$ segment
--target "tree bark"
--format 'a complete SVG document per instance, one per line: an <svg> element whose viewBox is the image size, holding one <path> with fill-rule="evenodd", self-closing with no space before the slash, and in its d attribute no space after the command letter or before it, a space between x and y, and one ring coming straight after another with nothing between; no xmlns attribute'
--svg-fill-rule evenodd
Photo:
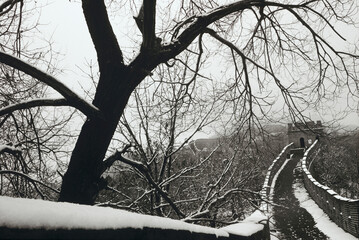
<svg viewBox="0 0 359 240"><path fill-rule="evenodd" d="M78 139L72 154L67 172L64 176L60 196L58 201L65 201L86 204L94 204L96 198L100 190L101 190L107 185L101 178L103 160L118 123L119 119L123 112L131 93L126 86L119 85L122 75L120 70L117 74L111 74L101 73L100 79L109 83L104 86L99 84L94 102L93 103L101 110L105 117L103 118L88 118L82 128Z"/></svg>
<svg viewBox="0 0 359 240"><path fill-rule="evenodd" d="M147 61L151 58L145 54L141 54L128 66L120 65L117 58L107 60L106 62L101 62L101 69L99 82L93 104L100 109L102 117L89 117L83 125L71 157L68 169L63 178L59 201L63 201L70 202L93 205L100 191L106 187L106 182L101 178L103 166L103 162L107 150L115 131L120 118L127 104L129 97L137 85L158 65L158 61ZM149 62L152 64L145 64Z"/></svg>
<svg viewBox="0 0 359 240"><path fill-rule="evenodd" d="M123 56L108 18L106 7L103 0L83 0L82 5L84 14L90 34L94 44L97 54L100 71L100 76L93 104L100 109L103 117L93 117L87 119L82 128L71 157L68 169L63 178L59 201L65 201L86 204L94 204L96 198L100 190L106 186L105 181L101 178L103 161L108 147L116 129L119 119L123 112L131 93L135 86L129 83L130 75L128 69L123 63Z"/></svg>

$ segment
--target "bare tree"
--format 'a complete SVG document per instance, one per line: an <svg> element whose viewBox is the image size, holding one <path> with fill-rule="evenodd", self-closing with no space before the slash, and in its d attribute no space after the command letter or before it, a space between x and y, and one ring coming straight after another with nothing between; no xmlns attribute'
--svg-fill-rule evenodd
<svg viewBox="0 0 359 240"><path fill-rule="evenodd" d="M159 67L153 73L152 77L145 80L137 87L132 96L134 100L129 103L119 126L119 134L115 134L112 146L115 150L128 143L126 150L118 151L111 155L105 160L110 168L105 175L108 182L107 191L101 192L98 205L115 207L143 213L182 219L189 222L197 222L213 225L227 223L241 219L247 210L255 208L260 201L258 193L262 186L265 170L269 162L281 149L275 149L272 138L269 146L275 151L273 155L260 153L259 148L268 153L270 150L258 136L254 145L250 137L244 138L246 131L242 132L240 141L238 134L231 136L217 136L211 139L191 140L196 133L222 118L227 101L223 101L216 93L215 86L210 86L212 81L204 77L196 71L191 71L187 56L184 60L173 65L171 69ZM182 72L182 64L187 68ZM198 75L195 82L193 79L194 75Z"/></svg>
<svg viewBox="0 0 359 240"><path fill-rule="evenodd" d="M266 98L254 98L256 85L262 89L268 86L268 81L272 81L279 89L293 117L300 117L301 109L297 103L315 95L325 96L329 83L338 86L347 85L357 96L358 86L356 71L358 56L355 49L346 51L336 46L328 34L344 39L336 28L337 24L354 25L358 7L356 1L318 0L288 1L241 0L222 5L215 1L164 1L160 3L150 0L143 1L138 14L135 18L142 40L136 51L137 55L132 58L124 54L116 38L109 19L105 1L82 0L82 4L84 15L97 55L100 74L93 102L89 103L54 77L43 71L33 67L23 56L16 57L5 49L0 54L0 62L26 74L51 87L61 94L63 98L34 102L30 105L19 104L11 109L47 105L69 105L79 110L88 117L81 130L71 157L67 171L63 178L59 201L67 201L88 204L93 204L100 191L106 187L106 181L101 177L109 162L104 161L107 150L130 97L138 85L156 68L164 64L179 60L184 52L192 53L194 58L201 59L201 46L193 52L193 45L216 41L232 55L233 74L231 78L221 80L228 100L236 103L236 111L246 116L249 122L253 117L255 104L259 104L256 99L261 99L265 102ZM10 0L1 5L2 16L7 16L8 10L23 6L24 1ZM120 7L134 4L130 1ZM114 2L107 6L112 7Z"/></svg>
<svg viewBox="0 0 359 240"><path fill-rule="evenodd" d="M62 169L63 159L68 152L65 145L73 136L65 131L68 120L74 117L74 111L56 111L52 109L37 106L56 105L64 105L64 101L48 101L43 99L46 95L47 86L41 82L15 68L2 64L0 68L0 108L0 133L1 137L0 142L0 194L25 197L39 197L54 200L58 197L61 180L55 169ZM52 45L47 42L41 43L39 39L35 48L26 44L27 35L36 30L38 25L37 19L33 17L33 9L28 8L23 1L4 1L0 6L0 21L2 27L0 33L0 46L1 50L22 58L27 62L35 65L39 64L47 68L48 73L57 74L53 64L56 59L56 53L50 51Z"/></svg>
<svg viewBox="0 0 359 240"><path fill-rule="evenodd" d="M159 68L150 79L145 80L134 92L134 104L129 104L119 126L119 147L124 143L131 143L132 150L127 155L123 155L123 151L114 153L105 160L112 169L105 174L110 181L108 189L117 193L117 197L106 194L101 195L102 205L108 205L140 212L180 218L190 221L215 221L218 210L223 204L223 200L227 200L240 193L249 193L243 190L243 183L258 176L253 169L257 162L253 161L251 166L246 165L247 171L253 173L251 177L243 168L233 167L238 164L238 149L221 146L226 143L218 137L212 140L213 144L197 149L192 137L201 130L219 119L222 115L224 102L218 100L215 96L211 95L212 88L207 85L200 87L200 79L196 79L197 88L191 85L194 84L193 78L198 72L182 71L178 66L172 66L170 72L168 68ZM113 165L114 160L122 163Z"/></svg>

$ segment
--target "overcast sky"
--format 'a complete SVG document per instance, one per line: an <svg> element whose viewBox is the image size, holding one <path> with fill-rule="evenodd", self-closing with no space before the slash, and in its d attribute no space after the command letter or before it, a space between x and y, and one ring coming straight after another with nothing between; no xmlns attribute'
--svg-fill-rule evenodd
<svg viewBox="0 0 359 240"><path fill-rule="evenodd" d="M93 85L80 69L87 71L86 62L96 62L96 57L93 45L88 32L82 12L81 5L78 1L51 1L42 11L40 21L45 25L40 28L42 33L47 36L52 36L53 43L53 48L57 51L61 52L58 67L65 71L57 76L62 81L76 90L76 92L83 94L82 86L86 89ZM321 116L315 111L311 111L307 113L313 120L321 120L326 121L339 116L339 113L346 109L346 97L347 93L343 91L341 100L336 102L328 102L324 108ZM127 30L124 26L130 24L134 24L132 17L133 13L128 12L122 26L121 23L114 23L113 27L116 33L121 46L125 46L126 51ZM342 124L353 125L359 125L359 110L351 112L346 118L341 121ZM359 41L358 30L348 29L341 27L340 32L347 38L352 41ZM358 105L358 103L351 102L350 105ZM136 31L130 34L136 34ZM326 115L322 115L325 111Z"/></svg>

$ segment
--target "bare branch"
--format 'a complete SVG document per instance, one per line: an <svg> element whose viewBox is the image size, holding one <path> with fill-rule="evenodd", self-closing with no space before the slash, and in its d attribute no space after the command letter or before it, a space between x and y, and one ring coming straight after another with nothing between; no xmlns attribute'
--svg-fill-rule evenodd
<svg viewBox="0 0 359 240"><path fill-rule="evenodd" d="M27 109L35 107L44 106L71 106L69 102L65 99L63 98L59 98L61 99L35 99L18 103L7 106L1 109L0 110L0 116L13 112L17 110Z"/></svg>
<svg viewBox="0 0 359 240"><path fill-rule="evenodd" d="M22 177L28 180L33 183L34 187L39 191L36 185L37 184L39 184L43 186L48 188L56 193L60 193L60 191L40 181L33 178L28 175L17 171L9 170L0 170L0 175L3 174L8 174L17 175Z"/></svg>
<svg viewBox="0 0 359 240"><path fill-rule="evenodd" d="M103 165L102 169L102 173L106 171L107 169L111 167L116 160L118 160L118 156L128 151L129 148L133 146L130 144L129 144L127 145L120 151L118 151L114 154L110 156L105 160L103 161L102 165Z"/></svg>
<svg viewBox="0 0 359 240"><path fill-rule="evenodd" d="M196 38L212 23L224 17L233 13L242 11L246 9L249 9L254 6L262 6L264 1L258 0L243 0L241 1L237 1L231 4L221 6L213 10L208 13L203 14L195 18L192 16L188 27L182 31L182 33L178 35L178 37L174 39L173 43L163 47L163 54L167 54L167 57L171 58L178 54L182 51ZM177 28L175 32L176 34L180 31ZM184 22L188 22L186 19Z"/></svg>
<svg viewBox="0 0 359 240"><path fill-rule="evenodd" d="M13 155L17 155L22 153L23 152L19 149L15 147L7 145L0 145L0 154L4 153L8 153Z"/></svg>
<svg viewBox="0 0 359 240"><path fill-rule="evenodd" d="M143 20L144 20L143 25L143 42L142 44L143 48L148 50L153 48L154 46L155 48L155 28L156 8L156 0L143 0L143 15L144 13Z"/></svg>
<svg viewBox="0 0 359 240"><path fill-rule="evenodd" d="M10 11L15 5L16 3L24 1L22 0L8 0L4 2L0 5L0 15L3 15Z"/></svg>
<svg viewBox="0 0 359 240"><path fill-rule="evenodd" d="M142 173L146 178L150 185L152 185L161 196L166 200L180 218L185 216L178 208L170 198L166 192L162 190L149 174L149 171L147 167L142 163L128 158L122 155L122 152L118 151L117 152L113 154L110 158L112 159L116 159L133 167Z"/></svg>
<svg viewBox="0 0 359 240"><path fill-rule="evenodd" d="M78 109L82 112L89 117L102 117L99 109L86 101L79 96L69 88L57 79L50 75L40 70L18 58L5 53L5 52L0 51L0 62L10 66L19 70L50 86L66 98L70 105Z"/></svg>
<svg viewBox="0 0 359 240"><path fill-rule="evenodd" d="M119 46L115 35L108 17L108 15L104 1L105 0L83 0L82 3L83 10L89 31L97 53L100 70L104 68L109 64L116 64L119 66L123 65L123 59L122 52Z"/></svg>

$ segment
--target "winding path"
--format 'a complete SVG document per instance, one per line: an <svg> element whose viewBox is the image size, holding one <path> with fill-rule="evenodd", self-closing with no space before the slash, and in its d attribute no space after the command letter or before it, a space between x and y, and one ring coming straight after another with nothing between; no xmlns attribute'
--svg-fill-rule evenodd
<svg viewBox="0 0 359 240"><path fill-rule="evenodd" d="M288 240L290 239L297 240L301 239L306 240L324 240L329 238L316 227L316 223L311 215L305 209L301 207L297 198L295 197L292 185L296 180L293 175L293 171L301 157L302 156L294 156L286 165L278 176L274 190L273 202L278 205L284 206L286 207L275 206L273 207L274 215L274 221L275 227L278 231L277 236L279 239Z"/></svg>

